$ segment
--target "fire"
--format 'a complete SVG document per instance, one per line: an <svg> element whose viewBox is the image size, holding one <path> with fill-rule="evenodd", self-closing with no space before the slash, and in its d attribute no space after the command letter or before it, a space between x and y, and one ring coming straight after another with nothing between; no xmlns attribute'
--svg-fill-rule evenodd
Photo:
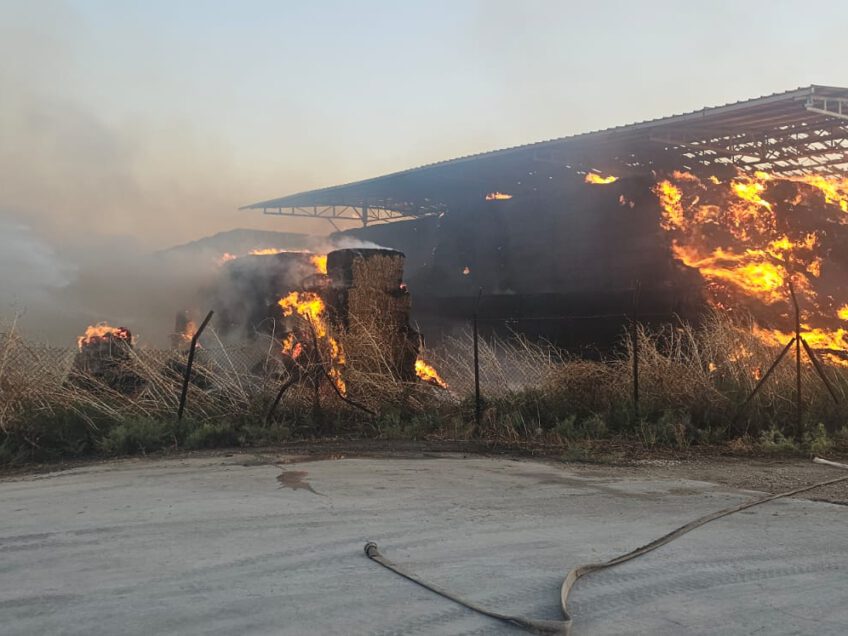
<svg viewBox="0 0 848 636"><path fill-rule="evenodd" d="M758 172L751 174L739 172L730 180L702 179L690 173L677 171L657 182L653 189L661 208L660 226L670 235L671 252L679 262L698 271L704 280L707 299L713 306L727 310L741 308L750 311L761 324L791 324L791 312L788 308L788 283L793 283L804 313L803 337L811 347L827 352L830 359L848 365L848 331L841 322L848 320L848 285L844 279L848 261L844 247L848 238L848 178L827 176L788 176ZM784 345L793 335L787 332L763 326L758 335L767 342Z"/></svg>
<svg viewBox="0 0 848 636"><path fill-rule="evenodd" d="M449 388L447 384L441 377L435 369L420 357L415 361L415 370L418 377L422 380L445 389Z"/></svg>
<svg viewBox="0 0 848 636"><path fill-rule="evenodd" d="M287 251L282 249L272 248L259 248L257 249L253 249L248 252L249 255L273 255L283 253Z"/></svg>
<svg viewBox="0 0 848 636"><path fill-rule="evenodd" d="M682 196L681 190L667 180L662 180L654 188L655 193L659 199L663 212L661 223L662 228L668 231L678 229L682 229L684 224L684 212L681 204Z"/></svg>
<svg viewBox="0 0 848 636"><path fill-rule="evenodd" d="M308 251L297 251L274 248L256 248L249 251L247 255L254 256L270 256L285 253L294 253L298 254L309 255L310 262L318 274L327 274L327 254L312 254ZM239 258L237 255L227 252L218 260L219 264Z"/></svg>
<svg viewBox="0 0 848 636"><path fill-rule="evenodd" d="M306 319L312 326L318 338L326 338L327 332L325 318L325 305L322 299L315 292L305 292L293 291L277 302L282 309L284 317L296 314Z"/></svg>
<svg viewBox="0 0 848 636"><path fill-rule="evenodd" d="M344 352L336 339L329 335L325 303L317 293L305 291L294 291L278 301L284 316L297 315L307 321L318 342L319 347L325 349L330 359L330 365L328 372L338 390L342 395L346 395L346 386L342 376L342 369L346 362ZM299 356L302 349L298 349L299 343L295 344L294 337L292 336L283 341L283 352L288 354L295 358Z"/></svg>
<svg viewBox="0 0 848 636"><path fill-rule="evenodd" d="M327 254L321 255L316 254L311 256L310 259L311 262L319 274L327 274Z"/></svg>
<svg viewBox="0 0 848 636"><path fill-rule="evenodd" d="M513 195L499 192L500 191L495 191L485 195L485 201L502 200L508 200L513 198Z"/></svg>
<svg viewBox="0 0 848 636"><path fill-rule="evenodd" d="M188 320L183 331L180 334L180 336L184 341L189 342L191 341L197 331L197 324L192 320Z"/></svg>
<svg viewBox="0 0 848 636"><path fill-rule="evenodd" d="M838 205L842 212L848 213L848 178L829 175L825 177L821 175L806 175L792 178L793 181L805 183L816 189L824 195L826 203L831 204Z"/></svg>
<svg viewBox="0 0 848 636"><path fill-rule="evenodd" d="M282 341L282 352L294 359L298 358L302 352L303 349L301 344L297 342L293 333L289 333Z"/></svg>
<svg viewBox="0 0 848 636"><path fill-rule="evenodd" d="M609 184L617 181L619 177L611 176L603 176L597 173L590 172L585 175L585 183L599 185Z"/></svg>
<svg viewBox="0 0 848 636"><path fill-rule="evenodd" d="M78 346L81 351L86 346L113 339L131 343L131 337L130 333L126 328L120 327L112 327L105 322L101 322L87 327L83 335L78 338Z"/></svg>

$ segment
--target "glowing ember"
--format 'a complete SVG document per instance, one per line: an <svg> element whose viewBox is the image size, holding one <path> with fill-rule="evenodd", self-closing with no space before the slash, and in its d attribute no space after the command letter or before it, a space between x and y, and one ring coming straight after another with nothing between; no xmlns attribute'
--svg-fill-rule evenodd
<svg viewBox="0 0 848 636"><path fill-rule="evenodd" d="M435 369L421 358L419 357L415 363L415 370L418 378L424 381L435 385L444 389L448 388L447 383L443 380Z"/></svg>
<svg viewBox="0 0 848 636"><path fill-rule="evenodd" d="M229 261L234 260L238 258L237 256L231 253L227 252L225 252L217 261L219 265Z"/></svg>
<svg viewBox="0 0 848 636"><path fill-rule="evenodd" d="M513 198L513 195L496 191L486 194L485 199L486 201L501 200L508 200Z"/></svg>
<svg viewBox="0 0 848 636"><path fill-rule="evenodd" d="M113 327L104 322L100 323L87 327L83 335L78 338L78 346L80 350L87 346L111 340L118 340L131 344L131 337L130 333L126 328L120 327Z"/></svg>
<svg viewBox="0 0 848 636"><path fill-rule="evenodd" d="M679 262L698 270L706 283L707 300L714 306L727 310L740 308L750 311L761 324L791 324L787 288L790 281L794 284L804 311L803 336L811 347L834 354L827 357L847 366L848 332L840 322L848 319L848 286L844 280L848 261L844 247L848 238L848 179L821 175L797 177L759 172L751 174L740 172L727 182L714 178L703 179L686 172L675 172L657 183L653 189L661 205L660 226L670 234L672 253ZM784 345L792 335L779 330L762 328L758 334L764 341Z"/></svg>
<svg viewBox="0 0 848 636"><path fill-rule="evenodd" d="M462 271L463 275L467 276L468 275L469 275L471 270L470 269L468 266L465 266Z"/></svg>
<svg viewBox="0 0 848 636"><path fill-rule="evenodd" d="M197 325L193 320L188 320L183 331L180 334L180 336L184 341L189 342L191 341L197 331Z"/></svg>
<svg viewBox="0 0 848 636"><path fill-rule="evenodd" d="M617 181L619 177L611 176L603 176L597 173L591 172L586 174L585 179L585 183L599 185L609 184Z"/></svg>

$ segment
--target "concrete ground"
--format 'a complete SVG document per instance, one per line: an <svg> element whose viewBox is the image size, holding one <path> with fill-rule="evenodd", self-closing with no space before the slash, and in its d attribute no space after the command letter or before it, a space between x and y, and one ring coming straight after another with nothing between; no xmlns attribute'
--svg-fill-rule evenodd
<svg viewBox="0 0 848 636"><path fill-rule="evenodd" d="M523 460L443 456L424 459L333 459L289 464L284 457L237 454L229 456L112 462L50 473L0 479L0 631L4 634L510 634L519 632L446 601L367 560L361 548L368 539L376 541L385 555L449 590L502 612L538 618L559 618L558 593L565 571L579 563L606 559L645 543L698 516L750 498L753 493L701 481L608 474L596 466L589 475L573 467ZM571 599L576 634L848 634L848 508L835 504L797 499L776 501L714 522L644 557L579 581Z"/></svg>

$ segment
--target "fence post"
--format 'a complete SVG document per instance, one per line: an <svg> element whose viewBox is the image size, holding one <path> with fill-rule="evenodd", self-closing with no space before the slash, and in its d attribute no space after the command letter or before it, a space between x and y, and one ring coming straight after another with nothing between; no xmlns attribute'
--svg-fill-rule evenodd
<svg viewBox="0 0 848 636"><path fill-rule="evenodd" d="M638 422L640 418L639 372L639 337L638 322L639 318L638 314L640 287L640 281L636 281L633 296L633 302L631 324L631 335L633 362L633 367L632 371L633 377L633 402L635 417Z"/></svg>
<svg viewBox="0 0 848 636"><path fill-rule="evenodd" d="M803 418L802 383L801 370L801 348L802 346L800 314L800 310L793 283L789 281L789 288L791 299L794 307L795 317L796 381L796 438L800 439L802 434Z"/></svg>
<svg viewBox="0 0 848 636"><path fill-rule="evenodd" d="M211 309L193 336L190 345L189 355L186 366L177 416L177 420L181 421L183 414L187 397L187 393L197 344L199 337L211 319L214 313Z"/></svg>
<svg viewBox="0 0 848 636"><path fill-rule="evenodd" d="M481 402L479 365L479 347L478 316L479 306L483 288L479 288L475 302L472 320L473 345L475 396L475 433L479 434L481 423L481 411L482 407Z"/></svg>

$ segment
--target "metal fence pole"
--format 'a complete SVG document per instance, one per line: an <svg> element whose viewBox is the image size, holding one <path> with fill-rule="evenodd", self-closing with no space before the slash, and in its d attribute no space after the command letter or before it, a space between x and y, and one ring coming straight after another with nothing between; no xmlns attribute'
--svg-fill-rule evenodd
<svg viewBox="0 0 848 636"><path fill-rule="evenodd" d="M178 422L182 419L186 402L189 383L196 349L199 337L211 319L214 313L211 309L193 336L191 342L182 388L177 416Z"/></svg>
<svg viewBox="0 0 848 636"><path fill-rule="evenodd" d="M474 377L475 389L475 432L479 434L481 423L481 412L482 408L480 386L479 355L479 345L478 318L479 306L482 293L482 288L480 288L475 302L472 320L473 344Z"/></svg>
<svg viewBox="0 0 848 636"><path fill-rule="evenodd" d="M795 313L795 332L796 376L796 437L800 438L802 434L803 420L802 376L801 355L802 347L800 310L798 302L792 282L790 280L789 285L789 290Z"/></svg>
<svg viewBox="0 0 848 636"><path fill-rule="evenodd" d="M638 422L640 418L639 370L639 335L638 322L639 318L638 313L639 304L640 282L636 280L633 297L633 306L631 324L631 333L633 364L633 402L635 417Z"/></svg>

